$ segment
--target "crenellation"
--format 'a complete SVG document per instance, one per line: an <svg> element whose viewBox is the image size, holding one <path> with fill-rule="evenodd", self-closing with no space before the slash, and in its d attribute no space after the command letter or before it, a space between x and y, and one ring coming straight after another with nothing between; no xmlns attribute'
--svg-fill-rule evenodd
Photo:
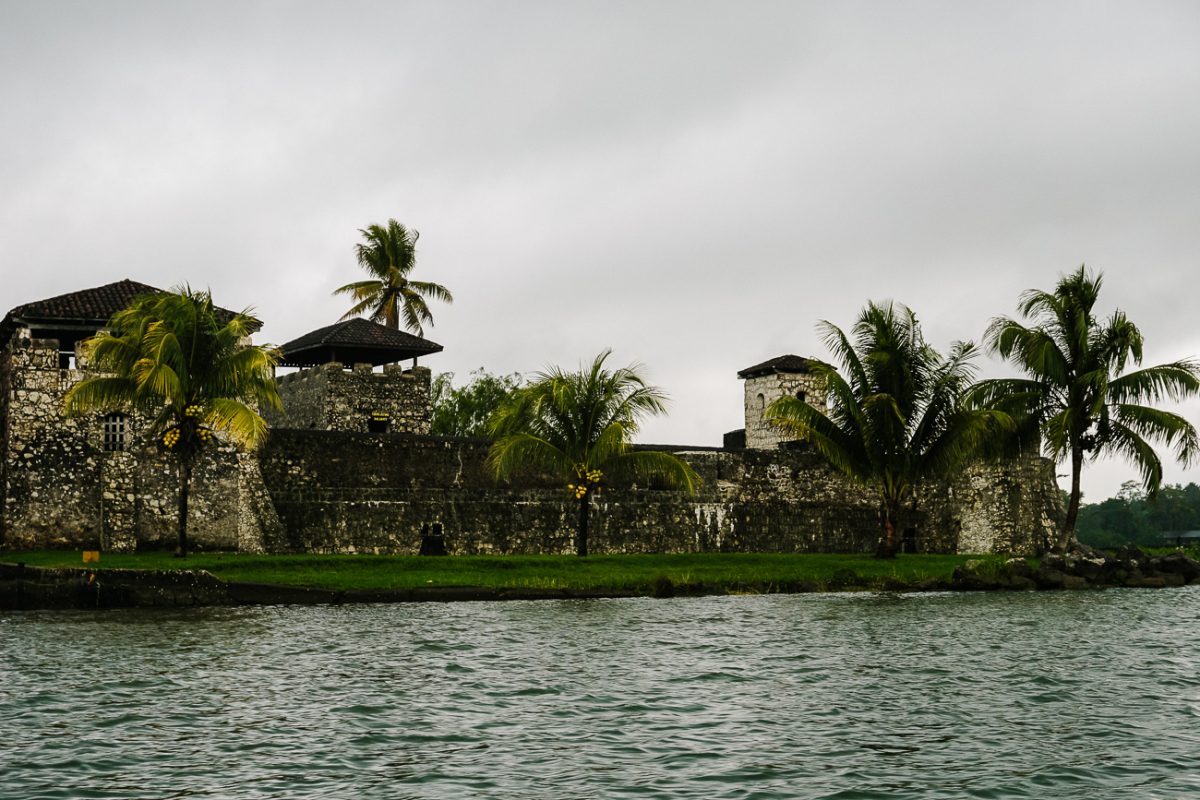
<svg viewBox="0 0 1200 800"><path fill-rule="evenodd" d="M349 370L334 362L287 375L278 384L284 410L266 414L272 427L322 430L427 434L431 423L430 393L431 373L425 366L405 370L399 365L385 365L381 372L374 371L369 364L359 363Z"/></svg>

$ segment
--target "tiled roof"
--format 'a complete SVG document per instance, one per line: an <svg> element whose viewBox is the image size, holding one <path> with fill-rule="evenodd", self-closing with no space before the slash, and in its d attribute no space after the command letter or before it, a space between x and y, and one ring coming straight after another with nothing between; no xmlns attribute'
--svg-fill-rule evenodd
<svg viewBox="0 0 1200 800"><path fill-rule="evenodd" d="M128 306L134 297L145 294L162 293L161 289L126 279L114 283L61 295L25 304L12 309L8 314L15 319L93 321L106 322L112 315Z"/></svg>
<svg viewBox="0 0 1200 800"><path fill-rule="evenodd" d="M19 324L39 323L43 325L51 325L56 322L92 325L99 329L116 313L128 307L134 298L146 294L161 294L164 290L125 278L116 282L24 304L11 310L0 323L0 343L6 341ZM217 312L224 318L231 319L236 313L219 307ZM261 327L260 323L253 325L254 329Z"/></svg>
<svg viewBox="0 0 1200 800"><path fill-rule="evenodd" d="M743 379L776 373L807 373L811 371L812 366L821 362L792 354L783 355L744 369L737 373L739 378Z"/></svg>
<svg viewBox="0 0 1200 800"><path fill-rule="evenodd" d="M338 353L368 362L379 364L435 353L444 349L441 345L401 330L390 328L362 318L352 318L313 331L280 346L284 365L304 366L329 362Z"/></svg>

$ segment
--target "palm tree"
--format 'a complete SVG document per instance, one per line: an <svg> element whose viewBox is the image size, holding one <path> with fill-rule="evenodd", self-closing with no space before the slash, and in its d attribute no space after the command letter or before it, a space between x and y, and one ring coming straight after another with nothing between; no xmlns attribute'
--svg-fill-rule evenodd
<svg viewBox="0 0 1200 800"><path fill-rule="evenodd" d="M178 556L186 557L188 504L193 464L220 431L236 443L254 447L263 441L268 430L256 407L281 407L272 372L277 359L275 351L248 343L248 337L259 323L246 311L231 316L214 305L209 291L194 291L185 286L168 293L145 295L135 298L128 308L113 316L106 328L84 344L93 367L104 374L79 381L64 397L64 411L71 416L97 411L139 410L152 419L148 432L165 451L175 454L179 461L178 532Z"/></svg>
<svg viewBox="0 0 1200 800"><path fill-rule="evenodd" d="M568 373L556 367L534 375L529 385L518 390L492 417L489 427L495 439L489 453L489 464L497 477L506 477L524 465L544 469L563 477L578 506L577 555L588 555L588 527L591 499L611 477L662 478L692 493L699 479L691 467L679 458L666 452L633 450L629 440L639 431L639 418L664 413L666 396L659 388L648 385L635 365L610 371L603 366L611 351L606 349L595 358L589 369Z"/></svg>
<svg viewBox="0 0 1200 800"><path fill-rule="evenodd" d="M432 324L432 317L425 298L430 297L450 303L453 299L449 289L437 283L410 280L408 276L416 264L416 243L420 234L389 218L386 227L373 224L359 231L365 241L356 245L356 254L359 265L371 275L371 279L347 284L335 290L333 294L349 294L356 303L340 319L348 319L368 312L371 319L398 330L401 316L406 328L419 336L424 334L423 324Z"/></svg>
<svg viewBox="0 0 1200 800"><path fill-rule="evenodd" d="M1186 465L1194 458L1200 445L1195 428L1181 416L1146 405L1164 400L1178 401L1194 395L1200 390L1198 363L1189 359L1124 373L1127 364L1141 365L1144 338L1138 329L1119 309L1103 322L1093 315L1103 276L1091 276L1083 265L1073 273L1061 277L1053 292L1030 290L1022 294L1017 310L1033 324L1029 325L1001 316L992 320L985 335L988 348L1013 363L1029 377L1022 379L999 379L982 382L973 393L978 404L997 404L1027 419L1039 432L1046 453L1056 460L1071 459L1071 484L1066 519L1054 549L1063 553L1076 541L1075 530L1081 497L1080 480L1084 458L1113 453L1131 460L1138 467L1146 491L1153 497L1162 481L1162 465L1149 440L1157 440L1174 449L1177 458Z"/></svg>
<svg viewBox="0 0 1200 800"><path fill-rule="evenodd" d="M770 404L767 418L810 444L844 475L878 493L882 533L876 555L886 559L896 555L896 526L901 506L913 497L914 489L921 480L949 476L971 458L996 430L1011 424L1006 415L994 411L967 409L960 400L973 378L974 345L957 341L946 359L924 341L918 320L910 309L890 302L880 305L871 302L863 309L851 330L853 339L827 320L818 325L826 344L841 363L845 377L832 366L812 361L812 370L825 379L829 397L826 411L793 397L783 397Z"/></svg>

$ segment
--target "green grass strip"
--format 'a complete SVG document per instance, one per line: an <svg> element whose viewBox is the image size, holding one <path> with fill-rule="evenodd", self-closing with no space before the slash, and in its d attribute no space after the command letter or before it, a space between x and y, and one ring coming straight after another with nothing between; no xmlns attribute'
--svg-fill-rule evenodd
<svg viewBox="0 0 1200 800"><path fill-rule="evenodd" d="M186 559L175 559L169 552L105 553L94 567L157 570L187 569L206 570L225 581L307 587L335 590L388 590L430 587L462 587L646 594L717 592L730 593L760 593L854 589L901 589L949 581L955 567L971 559L1001 562L1000 556L902 555L891 561L853 554L678 554L600 555L581 559L574 556L461 556L439 557L354 555L253 555L233 553L194 553ZM0 560L45 567L84 567L79 551L0 552Z"/></svg>

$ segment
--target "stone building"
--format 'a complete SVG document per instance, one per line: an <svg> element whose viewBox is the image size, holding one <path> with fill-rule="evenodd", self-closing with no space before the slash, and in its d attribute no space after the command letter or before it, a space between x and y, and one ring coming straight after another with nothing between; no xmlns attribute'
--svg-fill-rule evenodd
<svg viewBox="0 0 1200 800"><path fill-rule="evenodd" d="M773 448L790 439L784 431L766 420L766 411L773 402L785 396L791 396L823 410L826 402L826 391L823 381L810 369L816 361L788 353L742 370L736 374L744 381L744 446L753 449Z"/></svg>
<svg viewBox="0 0 1200 800"><path fill-rule="evenodd" d="M430 435L429 371L414 361L441 350L436 343L354 318L316 330L283 345L281 366L299 371L278 377L283 410L267 417L272 430L264 449L251 455L224 444L196 470L189 535L196 548L280 551L416 553L423 530L439 524L451 553L570 553L577 507L557 478L533 473L498 482L486 467L487 442ZM126 549L169 545L175 536L175 463L142 435L145 422L130 414L68 419L61 414L62 395L87 372L76 347L138 294L158 290L128 280L17 307L0 324L0 549L51 547ZM764 418L765 407L785 393L822 407L826 397L808 359L788 354L743 370L746 428L724 447L664 447L690 462L703 479L697 495L655 486L620 485L598 497L591 538L594 552L794 551L871 552L880 532L875 497L842 477L807 447L789 447ZM1040 458L971 468L953 482L923 487L900 525L906 550L924 552L1038 552L1052 539L1060 511L1052 463ZM395 362L414 359L409 370Z"/></svg>
<svg viewBox="0 0 1200 800"><path fill-rule="evenodd" d="M416 358L441 351L443 346L411 334L356 317L309 333L282 345L280 367L299 367L300 371L278 376L278 387L283 405L282 413L267 413L271 427L380 433L429 433L431 420L430 369L416 366ZM412 358L415 366L405 371L399 362Z"/></svg>
<svg viewBox="0 0 1200 800"><path fill-rule="evenodd" d="M139 295L162 291L144 284L126 280L22 305L9 312L0 323L0 514L0 548L61 547L120 549L171 543L175 524L177 475L174 461L145 436L145 420L137 414L114 413L70 419L61 412L65 391L88 374L79 344L105 326L109 318ZM196 469L189 528L192 537L208 546L246 550L261 550L265 532L279 525L261 480L256 457L220 443Z"/></svg>

